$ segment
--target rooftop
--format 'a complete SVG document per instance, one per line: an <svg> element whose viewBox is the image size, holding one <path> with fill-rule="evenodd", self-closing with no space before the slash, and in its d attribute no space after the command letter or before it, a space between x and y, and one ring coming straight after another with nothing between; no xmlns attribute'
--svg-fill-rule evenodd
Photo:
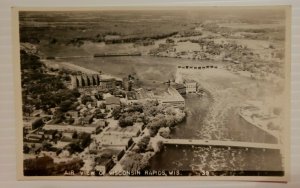
<svg viewBox="0 0 300 188"><path fill-rule="evenodd" d="M127 92L127 99L130 100L137 100L137 96L135 92L131 91Z"/></svg>
<svg viewBox="0 0 300 188"><path fill-rule="evenodd" d="M154 95L153 91L151 91L141 88L140 88L136 90L136 95L137 99L151 99L155 96Z"/></svg>
<svg viewBox="0 0 300 188"><path fill-rule="evenodd" d="M185 89L186 88L184 84L180 84L176 83L173 85L171 86L174 87L176 89Z"/></svg>
<svg viewBox="0 0 300 188"><path fill-rule="evenodd" d="M111 127L108 129L107 130L108 134L110 131L110 133L112 132L116 133L119 132L120 134L125 133L129 133L133 134L138 132L140 128L137 126L128 126L123 128L118 126L116 127Z"/></svg>
<svg viewBox="0 0 300 188"><path fill-rule="evenodd" d="M96 156L95 161L97 165L101 165L105 166L109 163L110 163L112 159L110 158L112 157L107 158L109 157L104 157L100 156L102 157L97 157Z"/></svg>
<svg viewBox="0 0 300 188"><path fill-rule="evenodd" d="M113 135L104 135L98 140L102 145L115 146L127 146L129 141L131 138L119 136Z"/></svg>
<svg viewBox="0 0 300 188"><path fill-rule="evenodd" d="M196 81L192 80L188 80L190 79L186 80L185 79L185 83L196 83Z"/></svg>
<svg viewBox="0 0 300 188"><path fill-rule="evenodd" d="M115 104L118 105L120 104L120 99L121 98L112 96L105 99L107 105Z"/></svg>
<svg viewBox="0 0 300 188"><path fill-rule="evenodd" d="M163 101L177 101L184 102L185 100L175 88L171 87L169 87L167 91L168 92L165 92L161 95L157 96L157 98Z"/></svg>

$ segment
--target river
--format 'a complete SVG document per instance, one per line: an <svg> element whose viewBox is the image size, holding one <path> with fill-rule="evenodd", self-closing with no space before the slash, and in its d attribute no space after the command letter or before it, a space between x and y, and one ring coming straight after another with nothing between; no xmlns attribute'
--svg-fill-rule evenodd
<svg viewBox="0 0 300 188"><path fill-rule="evenodd" d="M211 175L268 175L269 171L276 172L276 175L281 175L282 166L281 155L278 150L246 149L231 148L229 151L227 148L220 148L198 147L185 146L165 145L162 151L156 154L150 161L150 168L154 170L175 170L179 169L185 171L187 175L197 175L205 171L209 171ZM213 101L208 93L201 97L192 94L185 97L186 100L187 116L186 120L174 128L171 133L171 138L194 139L204 139L206 138L205 134L211 134L208 132L202 132L205 125L205 118ZM230 113L229 119L222 130L226 140L230 140L265 143L275 143L276 139L257 128L251 125L243 119L233 110Z"/></svg>
<svg viewBox="0 0 300 188"><path fill-rule="evenodd" d="M178 170L176 169L186 170L191 173L196 172L196 170L241 172L241 174L246 171L282 171L282 166L281 155L279 151L255 149L234 149L228 150L224 148L191 147L185 146L176 147L171 145L166 145L163 150L155 155L150 161L150 169L157 170ZM211 93L206 91L203 96L192 94L185 95L187 116L185 121L176 126L171 133L171 138L201 139L205 139L209 138L216 139L266 143L275 143L276 139L257 128L251 125L241 118L237 113L238 108L232 108L224 109L226 112L226 116L222 122L221 126L213 123L209 124L206 122L215 103ZM120 77L124 77L130 74L135 75L142 81L144 86L154 88L159 87L162 82L174 79L177 65L204 65L212 62L205 62L185 59L181 59L143 56L141 57L118 57L90 58L64 59L63 61L72 63L93 70L99 70ZM212 79L204 81L211 85L218 85L232 87L231 85L244 80L241 85L250 85L253 81L245 79L235 76L234 79L225 77L223 78L218 78L218 74L212 75ZM238 91L239 86L236 86L237 87L228 91ZM220 65L220 62L215 63ZM214 82L221 82L216 84ZM233 98L228 100L235 100ZM222 111L223 109L217 109Z"/></svg>

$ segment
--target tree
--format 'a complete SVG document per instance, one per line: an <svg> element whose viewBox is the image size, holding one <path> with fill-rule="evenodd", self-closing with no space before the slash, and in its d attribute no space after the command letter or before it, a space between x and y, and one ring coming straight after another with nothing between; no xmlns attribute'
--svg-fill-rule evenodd
<svg viewBox="0 0 300 188"><path fill-rule="evenodd" d="M130 105L127 109L127 112L138 112L143 113L143 106L140 104L134 104Z"/></svg>
<svg viewBox="0 0 300 188"><path fill-rule="evenodd" d="M121 161L122 168L125 170L136 171L145 169L149 164L149 160L144 159L143 155L140 154L135 152L129 151L125 159Z"/></svg>
<svg viewBox="0 0 300 188"><path fill-rule="evenodd" d="M51 175L53 172L51 167L53 167L54 163L54 161L51 157L47 156L43 156L45 157L40 157L32 159L25 159L24 162L24 175L31 176Z"/></svg>
<svg viewBox="0 0 300 188"><path fill-rule="evenodd" d="M71 143L71 145L70 143L67 149L68 150L70 154L77 153L75 152L79 153L83 151L83 150L80 146L78 142L73 143L75 142Z"/></svg>
<svg viewBox="0 0 300 188"><path fill-rule="evenodd" d="M167 126L166 128L160 128L159 132L160 136L164 137L165 138L169 138L170 136L170 130Z"/></svg>
<svg viewBox="0 0 300 188"><path fill-rule="evenodd" d="M78 138L78 134L76 130L72 135L72 136L73 139L77 139Z"/></svg>
<svg viewBox="0 0 300 188"><path fill-rule="evenodd" d="M78 90L79 89L74 89L72 90L71 91L73 96L77 98L80 97L81 94L80 93Z"/></svg>
<svg viewBox="0 0 300 188"><path fill-rule="evenodd" d="M91 140L91 135L87 133L81 133L80 137L82 140L80 143L80 145L82 149L82 150L90 144Z"/></svg>
<svg viewBox="0 0 300 188"><path fill-rule="evenodd" d="M133 121L132 117L127 117L121 116L119 119L119 126L122 127L132 126L133 125Z"/></svg>
<svg viewBox="0 0 300 188"><path fill-rule="evenodd" d="M30 116L33 111L32 106L26 105L22 105L22 107L24 115Z"/></svg>
<svg viewBox="0 0 300 188"><path fill-rule="evenodd" d="M101 103L100 105L100 109L106 109L106 104L105 103Z"/></svg>
<svg viewBox="0 0 300 188"><path fill-rule="evenodd" d="M42 150L49 151L49 150L52 146L52 144L46 141L45 140L42 144Z"/></svg>
<svg viewBox="0 0 300 188"><path fill-rule="evenodd" d="M92 102L93 101L91 97L92 96L86 95L84 96L83 96L81 100L82 104L86 105L87 102Z"/></svg>
<svg viewBox="0 0 300 188"><path fill-rule="evenodd" d="M113 116L115 120L119 119L121 115L121 107L117 107L115 108L114 108L112 112L112 116Z"/></svg>
<svg viewBox="0 0 300 188"><path fill-rule="evenodd" d="M95 96L96 99L99 100L103 100L103 94L101 93L96 93Z"/></svg>
<svg viewBox="0 0 300 188"><path fill-rule="evenodd" d="M54 113L53 118L54 120L59 121L56 123L62 122L65 118L64 114L60 109L56 109Z"/></svg>
<svg viewBox="0 0 300 188"><path fill-rule="evenodd" d="M71 105L72 107L73 102L70 100L64 100L66 101L62 101L60 104L60 108L62 112L68 112L66 111L70 110Z"/></svg>
<svg viewBox="0 0 300 188"><path fill-rule="evenodd" d="M95 114L95 118L100 119L104 119L105 118L107 114L103 113L99 110L99 112L98 110Z"/></svg>
<svg viewBox="0 0 300 188"><path fill-rule="evenodd" d="M149 144L150 138L150 136L146 136L142 138L137 144L140 149L141 152L144 152Z"/></svg>
<svg viewBox="0 0 300 188"><path fill-rule="evenodd" d="M23 152L24 154L28 154L30 151L30 149L26 143L23 147Z"/></svg>

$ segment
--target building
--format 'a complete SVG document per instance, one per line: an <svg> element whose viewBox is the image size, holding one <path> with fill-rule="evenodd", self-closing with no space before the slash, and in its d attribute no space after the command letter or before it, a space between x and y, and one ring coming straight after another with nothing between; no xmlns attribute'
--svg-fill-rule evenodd
<svg viewBox="0 0 300 188"><path fill-rule="evenodd" d="M100 130L100 126L95 124L90 124L82 126L83 125L68 125L52 124L48 124L43 127L44 130L56 130L60 132L64 132L77 131L78 133L83 132L89 133L91 134L96 133Z"/></svg>
<svg viewBox="0 0 300 188"><path fill-rule="evenodd" d="M197 82L191 80L187 80L186 82L185 80L186 93L196 93L197 91Z"/></svg>
<svg viewBox="0 0 300 188"><path fill-rule="evenodd" d="M105 128L107 125L106 121L102 119L97 119L99 120L96 120L94 124L98 125L101 129Z"/></svg>
<svg viewBox="0 0 300 188"><path fill-rule="evenodd" d="M171 85L173 86L172 87L176 89L181 95L185 95L186 93L186 86L183 84L175 83Z"/></svg>
<svg viewBox="0 0 300 188"><path fill-rule="evenodd" d="M34 130L40 127L44 124L43 118L41 117L33 118L35 117L24 117L23 120L23 125L24 129L29 130Z"/></svg>
<svg viewBox="0 0 300 188"><path fill-rule="evenodd" d="M74 134L75 134L76 131L72 130L65 130L67 131L63 131L62 136L62 137L66 139L66 138L71 139L72 139Z"/></svg>
<svg viewBox="0 0 300 188"><path fill-rule="evenodd" d="M27 142L31 142L35 143L35 142L39 143L43 141L44 137L43 135L35 134L27 134L25 137L25 141Z"/></svg>
<svg viewBox="0 0 300 188"><path fill-rule="evenodd" d="M79 116L79 112L75 110L71 110L66 113L66 114L73 118L78 118Z"/></svg>
<svg viewBox="0 0 300 188"><path fill-rule="evenodd" d="M125 127L123 128L118 126L116 127L112 127L108 128L104 134L109 135L115 135L116 137L120 136L125 137L129 137L129 138L138 136L139 135L141 131L140 130L140 125L139 127L137 123L136 125L132 126Z"/></svg>
<svg viewBox="0 0 300 188"><path fill-rule="evenodd" d="M111 157L104 156L100 156L95 158L95 162L96 166L95 165L95 170L101 172L103 174L105 174L109 172L109 170L111 170L114 165L113 161Z"/></svg>
<svg viewBox="0 0 300 188"><path fill-rule="evenodd" d="M52 139L50 140L54 139L57 132L57 130L44 130L42 134L43 134L46 139Z"/></svg>
<svg viewBox="0 0 300 188"><path fill-rule="evenodd" d="M110 97L109 97L105 99L106 107L107 110L112 110L118 107L120 107L120 99L121 98L112 96Z"/></svg>
<svg viewBox="0 0 300 188"><path fill-rule="evenodd" d="M80 75L72 75L71 78L71 87L72 89L76 88L87 87L99 86L100 84L100 74L84 74Z"/></svg>
<svg viewBox="0 0 300 188"><path fill-rule="evenodd" d="M101 148L99 149L91 149L88 151L92 154L96 154L98 156L105 156L107 158L112 158L114 162L116 162L120 160L124 155L125 154L125 150L124 149L116 148Z"/></svg>
<svg viewBox="0 0 300 188"><path fill-rule="evenodd" d="M100 82L100 88L103 89L109 89L107 90L114 89L116 86L116 79L112 78L108 78L110 79L102 79Z"/></svg>
<svg viewBox="0 0 300 188"><path fill-rule="evenodd" d="M132 91L130 91L126 93L126 100L127 104L131 104L136 103L138 102L136 92Z"/></svg>
<svg viewBox="0 0 300 188"><path fill-rule="evenodd" d="M126 150L127 149L133 144L133 142L132 138L128 137L125 137L121 135L117 135L113 134L113 135L106 134L101 137L102 138L97 138L97 143L98 143L102 146L110 147L115 148L122 148Z"/></svg>
<svg viewBox="0 0 300 188"><path fill-rule="evenodd" d="M162 95L156 96L158 102L164 105L171 105L175 107L184 107L185 105L185 100L175 88L171 87L169 87L167 91Z"/></svg>
<svg viewBox="0 0 300 188"><path fill-rule="evenodd" d="M136 82L133 77L128 77L130 78L126 77L121 81L123 81L123 85L122 85L125 90L128 91L132 91L133 88L136 84Z"/></svg>
<svg viewBox="0 0 300 188"><path fill-rule="evenodd" d="M82 124L91 124L93 120L93 115L88 115L82 119Z"/></svg>
<svg viewBox="0 0 300 188"><path fill-rule="evenodd" d="M135 93L138 101L140 102L155 101L157 100L153 92L154 91L143 89L145 88L141 88L134 90L136 91Z"/></svg>

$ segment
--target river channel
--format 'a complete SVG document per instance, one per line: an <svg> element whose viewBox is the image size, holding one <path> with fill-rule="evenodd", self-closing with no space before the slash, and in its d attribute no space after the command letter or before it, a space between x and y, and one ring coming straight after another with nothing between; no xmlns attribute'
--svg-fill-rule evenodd
<svg viewBox="0 0 300 188"><path fill-rule="evenodd" d="M229 150L225 148L192 147L186 146L165 145L161 152L158 152L150 161L150 169L155 170L185 170L193 173L198 170L203 171L236 171L242 174L246 171L282 171L282 161L280 152L276 150L248 149L233 149ZM94 58L64 59L63 61L72 63L87 68L95 70L99 70L116 76L123 77L129 74L133 74L146 83L156 83L156 88L158 83L164 82L170 79L174 79L176 68L179 65L203 64L212 62L202 62L191 60L186 60L171 58L145 57L116 57ZM186 120L175 127L171 133L171 138L194 139L205 139L211 134L210 130L206 128L205 120L214 103L214 100L209 92L205 92L203 96L195 94L189 94L185 96L187 115ZM228 111L226 119L220 132L222 140L229 140L265 143L276 143L275 139L259 129L249 124L239 116L236 108ZM216 129L213 133L216 134Z"/></svg>
<svg viewBox="0 0 300 188"><path fill-rule="evenodd" d="M277 150L247 149L242 149L232 148L229 150L226 148L220 148L198 147L185 146L165 145L162 150L153 157L150 162L151 169L158 170L174 170L179 169L185 171L187 175L197 175L197 171L200 174L209 171L213 175L217 173L219 175L233 175L259 175L260 172L267 176L266 171L282 171L281 153ZM171 138L192 139L205 139L207 134L211 132L202 131L205 125L204 121L207 114L213 101L208 94L201 96L190 94L185 97L186 100L187 116L186 120L174 128L171 133ZM233 110L230 113L229 118L226 124L224 140L231 140L252 142L265 143L274 143L276 139L266 133L251 125L243 119Z"/></svg>

